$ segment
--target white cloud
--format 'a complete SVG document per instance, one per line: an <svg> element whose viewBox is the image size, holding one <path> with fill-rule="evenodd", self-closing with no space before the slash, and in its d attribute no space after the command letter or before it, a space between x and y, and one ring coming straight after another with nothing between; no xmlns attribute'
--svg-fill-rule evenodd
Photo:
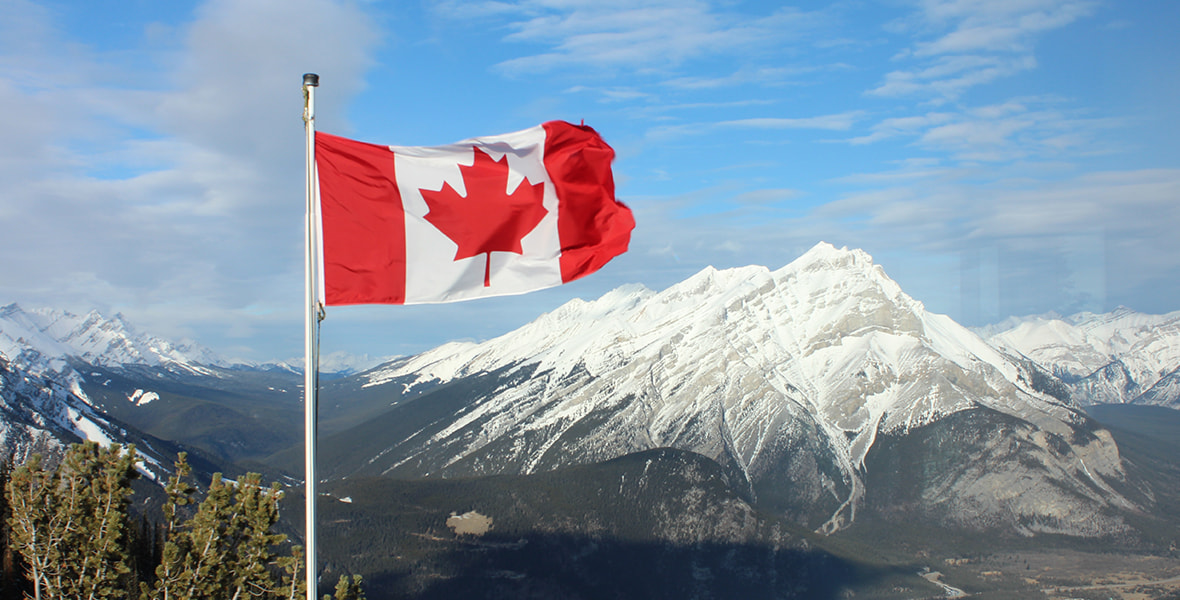
<svg viewBox="0 0 1180 600"><path fill-rule="evenodd" d="M759 66L755 67L743 66L728 74L713 76L702 76L698 75L677 77L663 81L662 84L671 88L686 90L708 90L750 84L764 86L780 86L800 82L802 76L825 72L843 71L853 69L850 65L843 63L832 63L821 65L772 66Z"/></svg>
<svg viewBox="0 0 1180 600"><path fill-rule="evenodd" d="M1018 178L1013 171L946 169L913 172L903 168L904 177L890 177L888 173L866 175L849 181L873 187L853 192L818 209L815 215L828 223L817 227L817 231L831 230L847 222L857 223L857 235L866 245L896 249L919 248L952 255L966 248L995 247L1034 253L1055 251L1064 240L1095 231L1111 240L1134 240L1141 253L1125 253L1121 259L1126 273L1157 273L1180 269L1180 242L1172 232L1174 223L1180 222L1180 170L1170 169L1096 172L1063 177L1058 173L1036 178L1029 172ZM1163 262L1144 270L1138 261ZM969 180L977 185L962 185Z"/></svg>
<svg viewBox="0 0 1180 600"><path fill-rule="evenodd" d="M925 130L930 127L947 123L955 118L953 114L942 112L933 112L925 115L891 118L886 119L873 126L870 135L853 138L849 141L855 145L871 143L899 136L907 136L914 135Z"/></svg>
<svg viewBox="0 0 1180 600"><path fill-rule="evenodd" d="M867 92L871 96L896 97L920 94L948 99L955 99L972 87L992 82L998 79L1036 68L1036 59L1030 55L1006 56L942 56L919 69L891 71L885 75L885 81Z"/></svg>
<svg viewBox="0 0 1180 600"><path fill-rule="evenodd" d="M666 140L671 138L706 134L721 129L807 129L837 131L849 130L855 122L864 116L863 111L848 111L848 112L808 117L764 117L732 120L713 123L692 123L663 125L647 128L646 137L652 140Z"/></svg>
<svg viewBox="0 0 1180 600"><path fill-rule="evenodd" d="M118 62L127 58L76 44L53 26L51 13L10 2L5 9L20 9L20 28L38 32L23 40L6 36L0 46L0 111L22 116L6 125L7 143L0 150L0 171L6 180L7 196L0 213L20 226L7 228L5 244L11 258L0 265L4 296L45 305L115 306L143 327L162 331L208 319L232 323L247 305L284 303L282 294L298 292L302 212L302 144L300 74L320 70L324 75L326 95L340 99L357 91L377 37L365 15L353 7L328 0L213 0L197 8L194 22L176 25L168 50L153 49L154 67L168 76L133 75ZM146 28L143 44L157 44L157 26Z"/></svg>
<svg viewBox="0 0 1180 600"><path fill-rule="evenodd" d="M937 23L953 22L951 30L936 40L916 44L914 54L920 56L984 51L999 52L1025 52L1030 49L1031 39L1035 34L1059 28L1091 14L1096 6L1095 2L1043 0L1017 0L1005 2L961 2L928 2L924 7L928 22Z"/></svg>

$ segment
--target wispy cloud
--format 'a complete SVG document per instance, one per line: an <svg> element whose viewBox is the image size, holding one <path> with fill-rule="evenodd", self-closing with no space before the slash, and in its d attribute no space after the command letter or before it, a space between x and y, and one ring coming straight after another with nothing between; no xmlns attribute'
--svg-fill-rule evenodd
<svg viewBox="0 0 1180 600"><path fill-rule="evenodd" d="M562 0L524 0L520 2L450 2L435 13L448 18L499 17L508 19L507 28L511 31L502 39L523 47L537 47L539 51L500 62L495 68L509 76L551 72L572 67L606 70L640 71L671 68L693 59L745 54L766 48L790 43L810 34L824 18L820 13L782 8L754 17L715 9L710 3L699 0ZM781 76L781 71L755 69L734 77L762 79ZM713 86L722 83L719 79L695 78L679 80L681 85Z"/></svg>
<svg viewBox="0 0 1180 600"><path fill-rule="evenodd" d="M1170 233L1171 225L1180 219L1180 206L1174 201L1180 194L1180 171L1174 169L1113 171L1078 174L1049 173L1037 176L1030 171L1020 178L986 169L902 169L894 173L881 173L845 178L846 182L868 186L818 208L815 215L838 222L853 221L861 224L860 234L874 243L895 247L920 247L952 252L972 245L1018 247L1024 251L1051 250L1062 239L1097 230L1112 239L1137 240L1143 245L1158 247L1150 256L1166 255L1168 268L1180 270L1180 240ZM1142 219L1143 214L1152 214L1152 219ZM962 185L969 180L977 185Z"/></svg>
<svg viewBox="0 0 1180 600"><path fill-rule="evenodd" d="M662 85L683 90L707 90L749 84L765 86L779 86L795 82L804 76L822 72L842 71L852 69L850 65L843 63L831 63L819 65L775 66L743 67L731 73L714 76L691 76L675 77L662 82Z"/></svg>
<svg viewBox="0 0 1180 600"><path fill-rule="evenodd" d="M1062 27L1091 14L1098 4L1092 1L1060 0L1023 0L991 1L935 0L922 3L922 12L925 22L933 27L945 27L951 29L935 40L917 43L913 51L916 56L932 56L952 53L991 52L1026 52L1031 50L1033 35Z"/></svg>
<svg viewBox="0 0 1180 600"><path fill-rule="evenodd" d="M575 86L566 90L567 93L574 93L589 92L599 96L599 101L605 103L623 102L637 100L652 100L657 99L655 95L651 93L628 87L614 87L592 88L585 86Z"/></svg>
<svg viewBox="0 0 1180 600"><path fill-rule="evenodd" d="M938 57L918 69L892 71L886 74L884 82L868 91L870 95L892 97L919 95L930 96L940 99L956 99L967 89L980 85L1036 67L1036 59L1030 55L1006 56L970 56L948 56Z"/></svg>
<svg viewBox="0 0 1180 600"><path fill-rule="evenodd" d="M890 24L889 31L913 37L913 42L894 58L900 62L914 62L914 66L889 72L882 83L867 92L873 95L890 96L919 95L954 100L971 87L1035 68L1036 62L1033 52L1037 36L1091 15L1096 7L1096 2L1071 0L925 0L917 4L917 10L906 17Z"/></svg>
<svg viewBox="0 0 1180 600"><path fill-rule="evenodd" d="M666 139L678 137L707 134L722 129L786 130L793 129L804 129L830 131L845 131L851 128L854 123L865 116L864 111L847 111L847 112L807 117L760 117L712 122L685 123L655 126L648 129L646 135L650 139Z"/></svg>
<svg viewBox="0 0 1180 600"><path fill-rule="evenodd" d="M956 111L933 111L926 114L885 119L872 126L868 135L851 138L847 141L854 145L870 144L896 138L909 138L915 146L940 153L955 160L992 162L1009 161L1032 157L1042 159L1088 156L1112 151L1111 146L1100 140L1099 132L1120 123L1117 119L1087 117L1079 114L1071 114L1059 108L1060 100L1049 97L1014 99L1006 102L978 107L963 107Z"/></svg>
<svg viewBox="0 0 1180 600"><path fill-rule="evenodd" d="M850 111L841 113L813 117L795 118L763 117L724 121L717 123L717 127L729 127L767 129L813 129L837 131L845 131L851 128L854 123L865 115L864 111Z"/></svg>
<svg viewBox="0 0 1180 600"><path fill-rule="evenodd" d="M932 126L940 125L955 119L954 114L942 112L934 112L923 115L906 117L890 118L883 120L871 128L872 133L866 136L855 137L848 141L855 145L867 144L899 136L911 136L926 130Z"/></svg>

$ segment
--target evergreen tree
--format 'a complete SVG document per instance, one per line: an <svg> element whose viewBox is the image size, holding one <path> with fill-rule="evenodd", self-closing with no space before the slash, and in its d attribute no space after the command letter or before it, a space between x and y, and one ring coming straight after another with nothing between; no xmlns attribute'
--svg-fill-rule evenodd
<svg viewBox="0 0 1180 600"><path fill-rule="evenodd" d="M104 449L92 442L72 446L56 470L44 470L39 456L13 471L7 486L11 515L9 519L11 542L23 559L32 583L34 599L126 599L130 569L128 565L128 508L131 480L136 477L134 447L124 449L116 444Z"/></svg>
<svg viewBox="0 0 1180 600"><path fill-rule="evenodd" d="M294 547L290 556L281 556L275 553L275 548L286 540L286 535L270 533L278 518L278 504L283 494L276 483L263 488L258 474L248 474L236 482L229 482L216 473L207 493L192 516L182 523L179 515L181 507L192 504L193 487L183 482L190 470L182 462L167 487L169 499L165 507L167 537L154 586L142 585L141 600L174 600L266 598L296 600L306 595L301 569L304 565L302 548ZM355 594L349 600L363 600L358 581Z"/></svg>
<svg viewBox="0 0 1180 600"><path fill-rule="evenodd" d="M365 596L361 587L362 576L355 574L352 578L342 575L339 579L333 596L324 595L322 600L365 600Z"/></svg>
<svg viewBox="0 0 1180 600"><path fill-rule="evenodd" d="M277 563L283 573L280 589L283 594L276 594L276 598L285 598L289 600L297 600L306 597L306 584L302 569L306 566L302 546L294 546L290 556L280 558Z"/></svg>
<svg viewBox="0 0 1180 600"><path fill-rule="evenodd" d="M193 516L182 526L178 524L178 508L191 502L192 487L183 484L182 477L189 471L178 469L177 474L169 483L169 500L166 509L170 534L165 542L161 564L157 568L155 586L142 585L144 599L186 600L204 598L239 598L275 595L281 584L270 567L277 566L278 559L271 549L285 540L285 535L269 533L278 517L278 502L282 494L276 486L263 489L256 474L247 475L238 482L228 482L216 473L204 499Z"/></svg>
<svg viewBox="0 0 1180 600"><path fill-rule="evenodd" d="M304 597L303 553L297 545L287 557L275 553L287 536L270 532L278 519L278 504L282 495L277 483L264 488L258 474L248 474L235 483L216 474L202 502L195 503L196 488L189 481L192 472L182 453L165 488L168 498L163 510L165 521L160 527L143 519L135 529L128 518L130 483L136 475L134 448L114 445L105 450L92 442L73 446L56 469L46 469L38 455L9 475L0 512L9 507L7 539L23 560L33 599L126 599L138 592L140 600L256 599L297 600ZM360 577L341 577L334 596L323 596L328 600L364 600ZM17 592L6 573L2 589L7 593Z"/></svg>
<svg viewBox="0 0 1180 600"><path fill-rule="evenodd" d="M7 493L0 493L0 600L19 600L27 582L24 578L19 559L10 541L11 537L9 523L10 513ZM10 460L0 461L0 492L7 489L10 473Z"/></svg>

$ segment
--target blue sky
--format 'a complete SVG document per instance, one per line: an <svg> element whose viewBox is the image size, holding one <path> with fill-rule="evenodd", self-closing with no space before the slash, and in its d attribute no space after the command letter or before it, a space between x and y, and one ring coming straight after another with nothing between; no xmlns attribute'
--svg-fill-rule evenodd
<svg viewBox="0 0 1180 600"><path fill-rule="evenodd" d="M435 306L334 308L323 325L323 351L380 356L416 352L453 339L489 339L577 297L592 298L627 282L662 289L707 266L785 265L819 241L867 250L906 291L930 308L972 326L1042 312L1108 311L1120 305L1155 314L1180 309L1180 54L1180 3L1049 0L897 0L812 3L574 0L460 2L281 0L185 2L0 0L0 101L7 143L0 147L1 302L115 313L158 335L192 338L229 357L263 360L301 356L303 165L301 74L317 72L318 129L376 143L431 146L561 119L593 125L616 150L617 194L637 215L631 251L582 281L525 296Z"/></svg>

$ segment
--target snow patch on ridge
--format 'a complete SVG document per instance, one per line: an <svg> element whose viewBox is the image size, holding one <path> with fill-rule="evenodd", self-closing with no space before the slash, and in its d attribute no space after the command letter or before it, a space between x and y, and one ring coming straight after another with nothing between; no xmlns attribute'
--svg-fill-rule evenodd
<svg viewBox="0 0 1180 600"><path fill-rule="evenodd" d="M141 389L137 389L127 398L130 402L138 406L143 406L148 404L155 400L159 400L159 395L155 392L146 392Z"/></svg>

